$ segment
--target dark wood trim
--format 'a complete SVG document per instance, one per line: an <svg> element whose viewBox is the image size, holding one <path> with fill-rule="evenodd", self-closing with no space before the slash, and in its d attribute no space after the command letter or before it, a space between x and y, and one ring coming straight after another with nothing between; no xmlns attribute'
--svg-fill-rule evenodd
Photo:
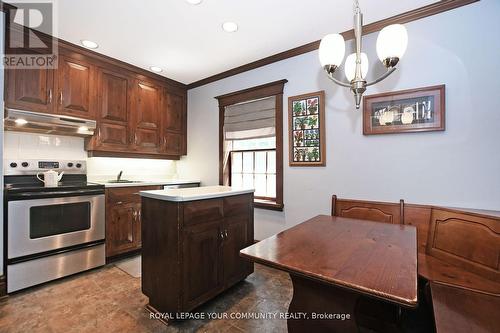
<svg viewBox="0 0 500 333"><path fill-rule="evenodd" d="M147 158L154 159L175 160L179 160L181 156L175 155L153 154L142 153L138 152L132 152L102 151L92 150L87 152L89 157L111 157L134 158Z"/></svg>
<svg viewBox="0 0 500 333"><path fill-rule="evenodd" d="M219 100L219 106L225 107L231 105L252 100L262 98L268 97L279 94L282 94L284 89L284 84L288 82L288 80L284 79L245 89L214 97Z"/></svg>
<svg viewBox="0 0 500 333"><path fill-rule="evenodd" d="M379 31L384 27L391 24L402 24L418 20L463 6L479 1L480 0L443 0L432 4L422 7L378 21L363 26L363 35ZM319 49L320 40L317 40L258 60L223 72L188 84L187 89L192 89L232 76L251 70L280 61ZM342 33L345 40L354 39L354 31L352 29Z"/></svg>
<svg viewBox="0 0 500 333"><path fill-rule="evenodd" d="M283 211L284 205L285 204L279 204L272 202L254 201L254 207L258 209L264 209L278 211Z"/></svg>
<svg viewBox="0 0 500 333"><path fill-rule="evenodd" d="M7 276L3 275L1 276L0 277L0 299L6 296L7 294L6 277Z"/></svg>
<svg viewBox="0 0 500 333"><path fill-rule="evenodd" d="M276 121L276 203L253 203L258 208L266 208L270 209L283 210L283 92L285 83L289 80L283 79L254 87L214 97L219 101L219 184L224 185L226 179L229 179L229 172L228 167L224 168L224 136L223 132L224 120L224 113L225 107L234 104L275 95L276 101L275 113Z"/></svg>

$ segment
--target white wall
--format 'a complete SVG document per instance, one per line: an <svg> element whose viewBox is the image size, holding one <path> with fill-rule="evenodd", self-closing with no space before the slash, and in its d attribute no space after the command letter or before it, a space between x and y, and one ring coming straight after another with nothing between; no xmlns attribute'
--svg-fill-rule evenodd
<svg viewBox="0 0 500 333"><path fill-rule="evenodd" d="M500 86L500 42L497 34L500 29L500 2L496 0L484 0L473 4L407 24L409 36L409 47L396 73L381 83L368 89L367 94L442 84L446 84L446 132L438 132L369 136L362 135L362 113L354 108L353 98L348 90L335 85L328 80L320 67L317 52L312 52L218 81L189 91L188 98L188 155L177 165L180 177L199 178L207 185L218 183L218 108L215 96L281 79L288 79L284 94L285 108L289 96L321 90L326 90L327 167L321 168L288 167L287 113L284 109L284 162L284 213L255 209L255 238L261 239L292 226L318 214L330 214L330 196L335 193L341 197L371 200L397 201L402 198L411 203L423 203L500 210L500 115L498 98ZM364 51L369 55L371 67L378 72L384 70L376 58L375 43L377 33L364 37ZM372 69L369 78L375 76Z"/></svg>

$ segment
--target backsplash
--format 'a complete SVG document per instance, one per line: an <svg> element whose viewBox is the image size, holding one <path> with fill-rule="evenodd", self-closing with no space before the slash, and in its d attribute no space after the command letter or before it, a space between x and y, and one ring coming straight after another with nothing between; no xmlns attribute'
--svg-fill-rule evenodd
<svg viewBox="0 0 500 333"><path fill-rule="evenodd" d="M58 160L62 159L67 160L87 160L87 172L89 180L107 180L114 179L120 171L123 171L122 179L139 180L161 180L177 178L177 168L176 161L166 160L121 158L99 157L88 158L87 153L84 149L84 139L76 137L30 133L6 131L4 137L4 159L10 160L33 159Z"/></svg>
<svg viewBox="0 0 500 333"><path fill-rule="evenodd" d="M87 154L84 149L84 139L79 137L62 136L19 132L6 131L4 134L4 159L46 159L87 160Z"/></svg>
<svg viewBox="0 0 500 333"><path fill-rule="evenodd" d="M100 157L87 158L88 179L98 181L115 179L117 175L120 171L123 171L122 179L135 180L161 180L177 178L177 169L175 161L167 160L145 159Z"/></svg>

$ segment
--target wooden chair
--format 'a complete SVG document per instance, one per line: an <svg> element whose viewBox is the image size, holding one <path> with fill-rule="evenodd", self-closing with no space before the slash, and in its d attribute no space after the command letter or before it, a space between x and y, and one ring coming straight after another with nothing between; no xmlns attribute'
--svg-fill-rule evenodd
<svg viewBox="0 0 500 333"><path fill-rule="evenodd" d="M398 203L392 203L368 201L344 199L338 199L336 195L332 195L332 210L331 215L336 216L360 219L386 223L399 224L404 224L404 200L402 200Z"/></svg>
<svg viewBox="0 0 500 333"><path fill-rule="evenodd" d="M418 254L418 274L429 281L437 281L466 288L476 289L495 294L500 294L500 219L451 209L432 207L431 217L426 248L426 252Z"/></svg>

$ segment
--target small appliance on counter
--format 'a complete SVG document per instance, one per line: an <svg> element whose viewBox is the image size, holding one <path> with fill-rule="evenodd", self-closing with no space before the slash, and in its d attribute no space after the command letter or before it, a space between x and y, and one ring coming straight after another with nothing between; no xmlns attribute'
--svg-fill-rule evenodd
<svg viewBox="0 0 500 333"><path fill-rule="evenodd" d="M105 261L105 205L104 186L87 182L85 161L4 160L4 188L6 213L4 217L6 250L7 291L9 293L45 282L104 265ZM36 177L40 173L50 177L50 186L46 186L49 178Z"/></svg>

